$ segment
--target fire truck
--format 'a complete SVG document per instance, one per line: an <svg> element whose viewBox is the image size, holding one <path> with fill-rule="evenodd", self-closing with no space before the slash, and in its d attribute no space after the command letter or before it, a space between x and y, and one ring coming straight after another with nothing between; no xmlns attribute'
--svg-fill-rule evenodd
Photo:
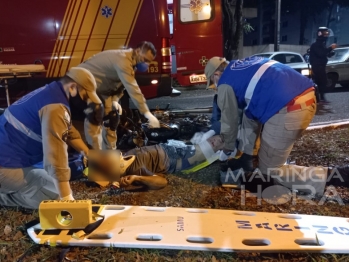
<svg viewBox="0 0 349 262"><path fill-rule="evenodd" d="M220 0L52 0L48 1L42 0L13 0L2 2L0 10L0 81L1 79L1 68L5 69L14 65L36 65L41 64L46 69L38 76L34 74L28 74L32 77L17 78L16 74L7 86L12 102L28 92L63 76L68 69L79 64L95 54L104 50L134 47L140 42L145 40L153 43L158 53L146 73L136 73L136 79L146 99L162 96L172 95L172 87L174 82L183 86L187 86L205 83L204 68L210 56L223 56L222 21ZM0 103L6 101L4 88L0 88Z"/></svg>

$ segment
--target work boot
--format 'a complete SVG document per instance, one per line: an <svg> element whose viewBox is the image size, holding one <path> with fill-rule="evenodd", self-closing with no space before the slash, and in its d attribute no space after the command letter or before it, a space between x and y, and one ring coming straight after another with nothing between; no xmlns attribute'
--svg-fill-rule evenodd
<svg viewBox="0 0 349 262"><path fill-rule="evenodd" d="M328 173L326 186L331 186L329 185L336 186L349 187L349 165L345 165L343 166L337 166L332 168L328 168Z"/></svg>
<svg viewBox="0 0 349 262"><path fill-rule="evenodd" d="M240 170L236 170L232 171L228 166L227 162L222 162L220 166L220 180L222 187L227 187L235 189L240 189L241 187L242 180L246 180L244 179L242 179L245 174L244 174L243 170L241 174Z"/></svg>
<svg viewBox="0 0 349 262"><path fill-rule="evenodd" d="M256 156L254 156L243 153L240 158L236 159L236 158L229 159L227 162L228 167L232 169L233 171L238 169L243 168L245 172L246 171L251 172L255 170L254 160L256 160Z"/></svg>

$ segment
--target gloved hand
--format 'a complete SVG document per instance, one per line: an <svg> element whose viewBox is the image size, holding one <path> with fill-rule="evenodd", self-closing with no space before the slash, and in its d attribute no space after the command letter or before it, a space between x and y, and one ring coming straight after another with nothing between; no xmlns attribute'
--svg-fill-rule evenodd
<svg viewBox="0 0 349 262"><path fill-rule="evenodd" d="M117 111L111 111L111 113L110 111L108 115L109 117L109 126L110 130L115 131L117 128L120 122L120 117Z"/></svg>
<svg viewBox="0 0 349 262"><path fill-rule="evenodd" d="M98 125L97 126L102 124L104 113L104 108L103 104L99 104L89 103L88 106L88 108L84 110L84 112L89 122L94 125Z"/></svg>
<svg viewBox="0 0 349 262"><path fill-rule="evenodd" d="M88 153L86 153L82 151L80 153L82 156L82 160L84 168L88 167Z"/></svg>
<svg viewBox="0 0 349 262"><path fill-rule="evenodd" d="M222 150L221 149L219 156L219 161L224 161L228 160L229 156L230 158L231 153L229 152L230 153L226 153Z"/></svg>
<svg viewBox="0 0 349 262"><path fill-rule="evenodd" d="M113 110L116 110L120 116L121 114L122 116L122 108L120 104L116 101L114 101L112 102L113 106Z"/></svg>
<svg viewBox="0 0 349 262"><path fill-rule="evenodd" d="M72 194L67 195L69 196L61 197L60 200L75 200L73 196L72 195Z"/></svg>
<svg viewBox="0 0 349 262"><path fill-rule="evenodd" d="M196 132L192 138L191 137L190 142L194 145L199 144L202 139L202 138L204 134L204 132Z"/></svg>
<svg viewBox="0 0 349 262"><path fill-rule="evenodd" d="M214 130L210 130L205 133L203 135L200 142L204 141L211 137L215 135L215 131Z"/></svg>
<svg viewBox="0 0 349 262"><path fill-rule="evenodd" d="M159 128L160 126L159 120L153 115L149 112L149 111L145 113L144 116L148 119L150 127L153 128Z"/></svg>
<svg viewBox="0 0 349 262"><path fill-rule="evenodd" d="M96 120L99 124L100 125L102 123L104 114L104 108L103 104L96 104L95 107L94 111L94 115Z"/></svg>

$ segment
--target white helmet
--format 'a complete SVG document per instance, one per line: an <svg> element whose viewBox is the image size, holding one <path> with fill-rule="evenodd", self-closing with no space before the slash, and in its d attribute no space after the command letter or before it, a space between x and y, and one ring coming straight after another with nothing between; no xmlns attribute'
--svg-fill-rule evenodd
<svg viewBox="0 0 349 262"><path fill-rule="evenodd" d="M121 150L102 150L104 151L96 150L90 150L88 158L88 177L90 181L101 181L120 182L121 177L125 175L128 167L133 163L135 159L135 155L123 156Z"/></svg>

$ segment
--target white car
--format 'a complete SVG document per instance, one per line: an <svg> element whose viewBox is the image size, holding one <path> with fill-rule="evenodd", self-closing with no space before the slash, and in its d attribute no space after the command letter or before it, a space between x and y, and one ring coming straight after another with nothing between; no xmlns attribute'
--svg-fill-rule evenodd
<svg viewBox="0 0 349 262"><path fill-rule="evenodd" d="M258 56L267 58L278 61L279 62L287 65L294 69L300 73L305 76L310 77L311 69L310 71L310 66L305 60L301 54L293 52L288 52L281 51L277 52L266 52L252 55L254 56Z"/></svg>
<svg viewBox="0 0 349 262"><path fill-rule="evenodd" d="M330 88L334 88L337 83L341 84L342 87L349 87L349 47L343 47L341 48L337 48L333 50L334 54L333 56L328 59L328 62L326 68L328 82L327 80L327 87Z"/></svg>

